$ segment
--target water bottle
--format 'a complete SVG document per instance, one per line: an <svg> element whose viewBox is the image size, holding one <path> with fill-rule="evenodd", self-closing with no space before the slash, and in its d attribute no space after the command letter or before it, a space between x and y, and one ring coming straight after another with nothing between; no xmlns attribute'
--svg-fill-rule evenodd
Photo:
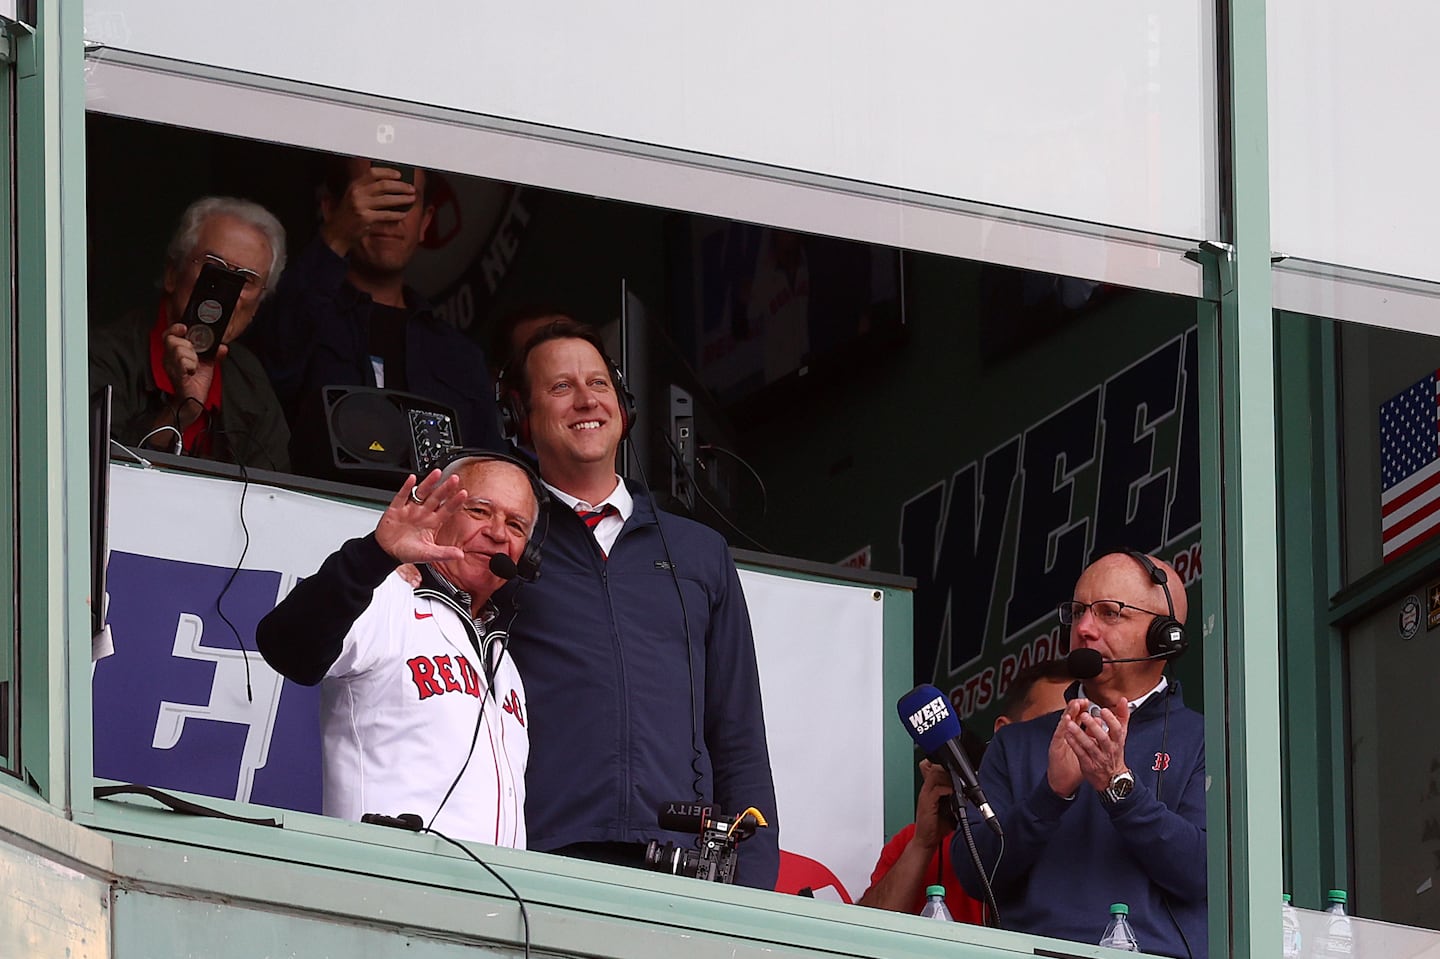
<svg viewBox="0 0 1440 959"><path fill-rule="evenodd" d="M929 885L926 889L927 900L920 913L922 917L947 921L953 921L945 902L945 888L942 884Z"/></svg>
<svg viewBox="0 0 1440 959"><path fill-rule="evenodd" d="M1348 894L1343 890L1333 889L1328 892L1329 905L1326 910L1327 916L1326 931L1317 944L1317 956L1323 959L1350 959L1353 955L1353 941L1351 923L1345 909Z"/></svg>
<svg viewBox="0 0 1440 959"><path fill-rule="evenodd" d="M1299 959L1301 952L1301 935L1299 927L1299 917L1291 902L1290 894L1284 894L1282 908L1282 951L1283 959Z"/></svg>
<svg viewBox="0 0 1440 959"><path fill-rule="evenodd" d="M1141 951L1127 918L1128 912L1128 905L1124 903L1115 903L1110 906L1111 918L1104 935L1099 941L1099 945L1123 951L1134 952Z"/></svg>

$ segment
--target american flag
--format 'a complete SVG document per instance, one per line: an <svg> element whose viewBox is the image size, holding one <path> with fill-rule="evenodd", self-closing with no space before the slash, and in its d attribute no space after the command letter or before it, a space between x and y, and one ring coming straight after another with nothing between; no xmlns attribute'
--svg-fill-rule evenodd
<svg viewBox="0 0 1440 959"><path fill-rule="evenodd" d="M1385 403L1379 409L1382 487L1381 500L1382 554L1385 563L1396 558L1433 535L1440 527L1440 416L1440 371L1436 371Z"/></svg>

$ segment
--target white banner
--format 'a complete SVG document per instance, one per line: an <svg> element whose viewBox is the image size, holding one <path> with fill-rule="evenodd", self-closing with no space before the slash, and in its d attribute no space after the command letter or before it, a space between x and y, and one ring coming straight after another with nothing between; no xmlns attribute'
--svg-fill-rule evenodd
<svg viewBox="0 0 1440 959"><path fill-rule="evenodd" d="M300 578L311 574L341 542L372 530L378 510L266 486L117 465L112 468L110 616L116 654L96 664L94 687L96 776L309 811L319 811L317 691L282 681L254 651L254 625ZM747 568L740 574L754 626L782 832L782 887L811 885L821 898L856 898L864 890L883 836L882 691L883 601L872 588L813 582Z"/></svg>

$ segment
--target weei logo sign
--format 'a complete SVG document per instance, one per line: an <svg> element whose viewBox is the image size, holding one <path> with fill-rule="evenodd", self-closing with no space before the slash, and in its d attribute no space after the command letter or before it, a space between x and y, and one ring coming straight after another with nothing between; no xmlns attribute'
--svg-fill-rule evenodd
<svg viewBox="0 0 1440 959"><path fill-rule="evenodd" d="M1054 616L1057 603L1068 598L1079 575L1094 558L1120 548L1142 549L1170 560L1187 586L1201 575L1197 329L1191 328L1041 419L902 505L900 527L901 572L915 578L915 681L949 687L952 702L962 718L985 708L1003 694L1015 672L1063 653L1064 636Z"/></svg>
<svg viewBox="0 0 1440 959"><path fill-rule="evenodd" d="M944 699L937 697L909 716L907 721L916 736L922 735L949 716L951 711Z"/></svg>

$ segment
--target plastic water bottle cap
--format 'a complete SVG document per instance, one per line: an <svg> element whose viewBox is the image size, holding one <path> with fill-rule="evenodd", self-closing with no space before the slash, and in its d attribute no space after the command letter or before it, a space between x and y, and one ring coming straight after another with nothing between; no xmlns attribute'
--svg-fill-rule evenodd
<svg viewBox="0 0 1440 959"><path fill-rule="evenodd" d="M926 893L927 898L936 896L945 897L945 886L937 884L935 885L931 885L926 888Z"/></svg>
<svg viewBox="0 0 1440 959"><path fill-rule="evenodd" d="M1290 894L1287 893L1282 895L1283 902L1287 904L1291 903L1292 899Z"/></svg>
<svg viewBox="0 0 1440 959"><path fill-rule="evenodd" d="M1128 915L1128 905L1124 903L1115 903L1110 906L1110 911L1112 915Z"/></svg>
<svg viewBox="0 0 1440 959"><path fill-rule="evenodd" d="M1328 899L1333 902L1338 902L1343 903L1347 901L1347 894L1345 890L1333 889L1328 891Z"/></svg>

